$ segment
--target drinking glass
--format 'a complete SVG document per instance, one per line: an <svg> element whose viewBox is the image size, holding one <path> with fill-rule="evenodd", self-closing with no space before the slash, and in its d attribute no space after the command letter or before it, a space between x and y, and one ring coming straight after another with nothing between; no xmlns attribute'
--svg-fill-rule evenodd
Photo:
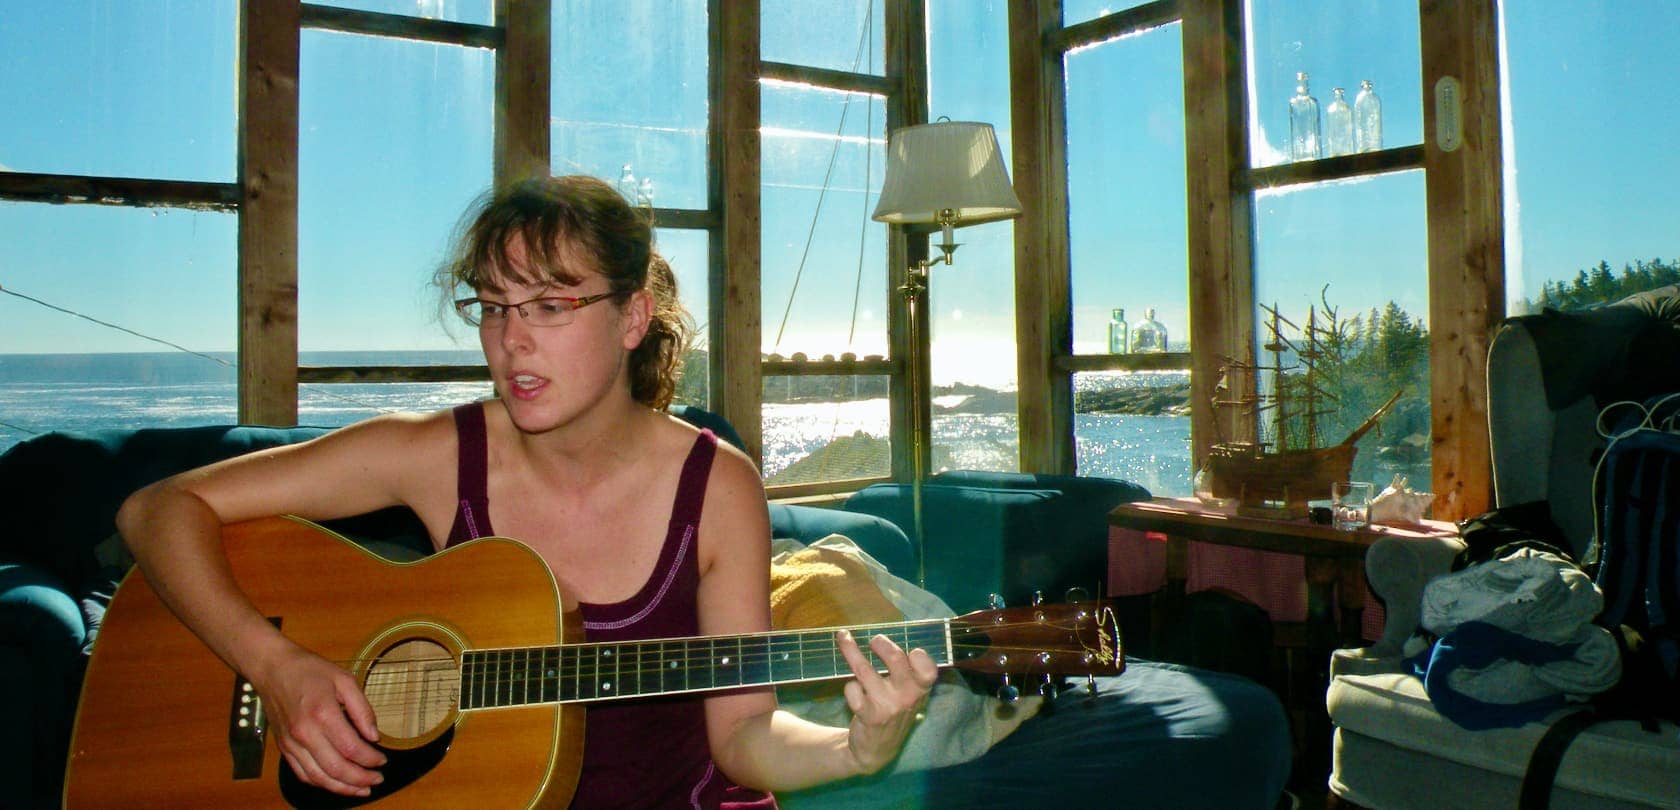
<svg viewBox="0 0 1680 810"><path fill-rule="evenodd" d="M1336 482L1332 488L1332 501L1333 527L1338 530L1351 531L1365 528L1369 523L1370 505L1374 495L1374 484L1367 482Z"/></svg>

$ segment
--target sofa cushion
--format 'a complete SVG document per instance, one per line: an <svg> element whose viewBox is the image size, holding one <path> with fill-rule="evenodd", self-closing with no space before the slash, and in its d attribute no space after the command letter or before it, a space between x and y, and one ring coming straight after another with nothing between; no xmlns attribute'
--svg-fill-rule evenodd
<svg viewBox="0 0 1680 810"><path fill-rule="evenodd" d="M1542 723L1531 723L1517 728L1471 731L1458 726L1435 712L1418 678L1400 672L1337 676L1332 681L1326 698L1330 717L1335 726L1406 749L1520 779L1535 746L1550 722L1576 709L1559 710ZM1575 792L1658 807L1670 807L1680 793L1680 727L1665 721L1659 733L1644 732L1635 721L1614 721L1592 726L1572 742L1557 773L1556 784Z"/></svg>
<svg viewBox="0 0 1680 810"><path fill-rule="evenodd" d="M17 444L0 457L0 509L7 514L33 516L29 532L9 532L0 538L0 554L42 565L65 578L72 588L98 570L91 548L115 531L114 515L127 495L149 483L192 468L257 449L301 441L326 432L326 428L274 428L217 426L209 427L47 433Z"/></svg>
<svg viewBox="0 0 1680 810"><path fill-rule="evenodd" d="M802 505L773 503L768 506L773 538L794 540L806 545L831 535L842 535L852 540L860 548L897 576L908 579L915 578L915 559L912 545L905 532L887 519L864 513Z"/></svg>
<svg viewBox="0 0 1680 810"><path fill-rule="evenodd" d="M1012 604L1024 604L1036 588L1049 591L1066 583L1058 583L1058 539L1066 532L1053 505L1061 493L1048 490L1024 490L929 484L922 486L925 545L926 587L960 612L985 607L989 594L1000 593ZM857 492L843 505L847 511L872 514L890 521L914 537L912 487L904 484L875 484ZM1102 572L1092 570L1093 583Z"/></svg>

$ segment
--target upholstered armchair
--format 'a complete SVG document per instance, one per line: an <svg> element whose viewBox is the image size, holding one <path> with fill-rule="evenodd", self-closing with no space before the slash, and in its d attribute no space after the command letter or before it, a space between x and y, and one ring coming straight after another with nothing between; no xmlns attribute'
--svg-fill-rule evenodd
<svg viewBox="0 0 1680 810"><path fill-rule="evenodd" d="M1551 312L1509 319L1494 336L1488 359L1488 401L1496 503L1502 507L1543 501L1578 559L1593 539L1592 480L1597 452L1606 444L1594 427L1601 405L1620 400L1638 400L1680 388L1680 287L1670 286L1583 313ZM1516 808L1531 753L1551 721L1575 709L1561 709L1541 723L1477 731L1464 729L1437 713L1418 678L1408 673L1405 645L1419 627L1421 592L1430 578L1448 571L1463 542L1449 540L1385 539L1372 546L1365 559L1370 588L1388 607L1382 639L1369 648L1339 650L1333 655L1327 705L1335 729L1331 793L1348 803L1371 808ZM1680 729L1668 722L1655 734L1630 721L1614 721L1591 727L1570 745L1553 782L1551 808L1635 808L1680 806Z"/></svg>

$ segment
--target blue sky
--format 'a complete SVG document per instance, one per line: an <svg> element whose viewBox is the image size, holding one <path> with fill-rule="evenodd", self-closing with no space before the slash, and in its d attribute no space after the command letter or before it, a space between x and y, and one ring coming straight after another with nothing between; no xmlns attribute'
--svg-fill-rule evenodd
<svg viewBox="0 0 1680 810"><path fill-rule="evenodd" d="M483 51L305 32L302 53L300 328L304 350L453 347L425 284L461 211L489 182L492 59ZM1506 9L1516 176L1507 204L1519 229L1508 247L1520 294L1595 262L1679 257L1673 189L1680 161L1665 138L1680 118L1672 77L1680 74L1680 4L1643 0L1568 3L1512 0ZM235 170L234 0L70 0L9 4L0 15L0 109L35 111L0 118L0 167L28 171L232 182ZM1099 352L1110 308L1123 306L1134 323L1152 305L1177 341L1187 334L1180 31L1172 26L1069 55L1070 202L1076 349ZM886 347L882 230L866 218L881 180L881 105L805 87L765 86L765 351L878 354ZM705 199L705 4L699 0L557 3L554 168L616 178L623 164L653 181L658 205L698 208ZM200 350L227 350L234 344L234 216L222 214L0 203L0 285ZM1262 196L1255 207L1258 296L1300 310L1328 283L1332 300L1352 313L1395 300L1414 313L1426 313L1422 180L1417 172ZM1295 71L1311 73L1313 94L1326 106L1332 89L1372 78L1383 101L1386 145L1422 140L1415 2L1354 0L1334 4L1262 3L1252 14L1256 156L1282 147ZM934 269L935 379L1006 384L1012 380L1012 226L1002 223L961 230L956 265ZM931 115L995 123L1007 156L1010 145L1004 0L933 0L929 6ZM864 31L862 5L765 0L765 58L850 69L861 36L878 70L879 30ZM152 351L158 346L0 295L0 352ZM705 320L705 235L664 231L660 237L699 320ZM484 22L489 2L364 0L346 5ZM1091 18L1104 4L1068 0L1069 19Z"/></svg>

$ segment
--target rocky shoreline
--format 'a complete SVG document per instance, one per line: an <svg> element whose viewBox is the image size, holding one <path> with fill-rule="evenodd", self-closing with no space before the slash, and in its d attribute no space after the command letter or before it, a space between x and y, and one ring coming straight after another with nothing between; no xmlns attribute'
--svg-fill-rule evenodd
<svg viewBox="0 0 1680 810"><path fill-rule="evenodd" d="M1121 388L1075 392L1074 412L1109 415L1185 416L1189 414L1190 386L1188 382L1171 385ZM935 407L936 412L943 414L986 414L1015 413L1017 409L1017 393L985 389L971 390L943 390L936 392L937 396L966 393L966 398L952 405Z"/></svg>

